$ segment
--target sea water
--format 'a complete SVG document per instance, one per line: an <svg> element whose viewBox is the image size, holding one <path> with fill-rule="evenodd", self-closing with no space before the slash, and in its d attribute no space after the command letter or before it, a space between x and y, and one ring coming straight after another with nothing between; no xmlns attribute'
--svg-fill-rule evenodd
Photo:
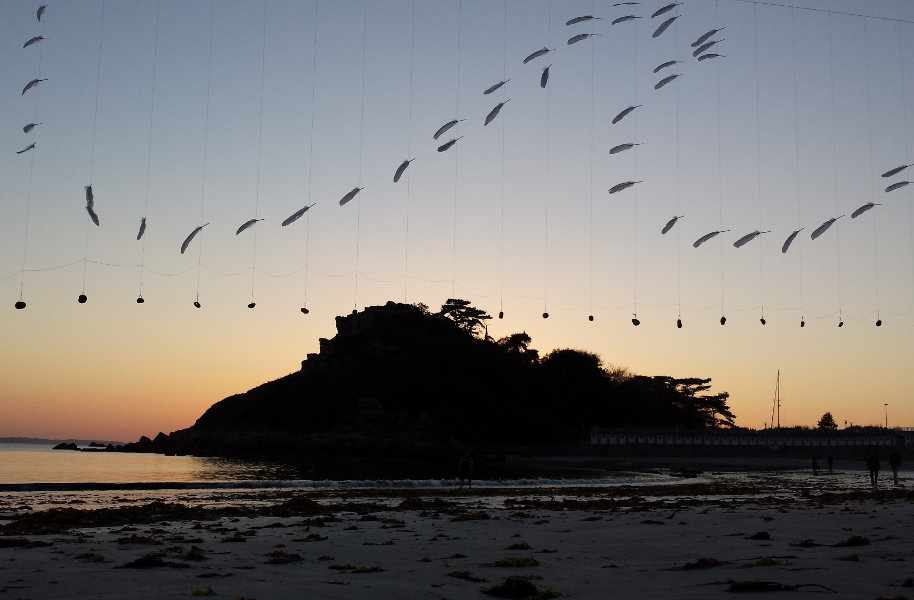
<svg viewBox="0 0 914 600"><path fill-rule="evenodd" d="M451 479L344 480L304 480L290 467L269 462L155 454L94 451L85 452L53 450L50 444L0 444L0 522L26 510L38 510L66 506L85 508L109 507L160 501L181 502L203 506L234 504L252 505L277 502L291 490L310 490L331 501L341 493L354 490L377 490L380 496L391 497L391 491L402 489L427 490L457 488L457 482ZM708 483L744 498L774 494L789 499L820 493L870 489L868 474L861 464L838 462L833 473L813 477L810 469L799 467L775 470L723 468L687 478L678 471L660 467L637 471L614 471L591 477L558 479L536 478L474 481L474 488L504 488L506 496L490 489L487 504L501 502L512 489L555 500L574 497L584 487L590 495L597 488L631 489L632 496L645 486L664 486L671 501L680 495L676 488L692 483ZM880 486L892 486L891 473L883 469ZM900 481L905 485L906 471Z"/></svg>

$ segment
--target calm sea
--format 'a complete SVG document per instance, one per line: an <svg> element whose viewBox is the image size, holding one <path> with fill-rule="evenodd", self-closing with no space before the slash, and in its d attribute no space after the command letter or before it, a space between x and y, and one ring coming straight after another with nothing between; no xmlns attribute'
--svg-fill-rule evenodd
<svg viewBox="0 0 914 600"><path fill-rule="evenodd" d="M0 521L19 511L76 505L81 508L122 505L160 500L201 504L250 503L269 502L274 495L294 489L312 490L330 497L346 489L437 488L457 487L454 480L401 480L315 481L299 478L287 467L269 463L212 458L125 453L61 451L51 449L50 445L26 444L0 444ZM670 495L675 497L677 484L701 481L717 482L729 489L743 490L746 496L770 494L774 489L778 496L797 497L817 492L869 489L868 475L861 465L849 462L836 464L835 473L817 478L798 463L794 469L736 471L732 470L708 471L695 478L684 478L674 470L652 469L648 472L617 472L585 479L546 479L478 480L475 487L546 488L558 495L573 493L573 488L587 486L617 487L661 484L670 486ZM890 472L882 472L882 485L891 486ZM910 474L903 464L902 485L906 484Z"/></svg>

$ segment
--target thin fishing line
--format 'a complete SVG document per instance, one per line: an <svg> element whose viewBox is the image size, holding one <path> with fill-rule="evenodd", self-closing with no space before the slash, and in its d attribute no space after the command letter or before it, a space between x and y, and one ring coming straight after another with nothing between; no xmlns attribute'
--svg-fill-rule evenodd
<svg viewBox="0 0 914 600"><path fill-rule="evenodd" d="M263 11L262 36L260 86L258 126L257 160L255 194L254 219L259 217L259 207L261 180L262 158L263 108L264 100L267 33L267 21L268 1L264 0ZM255 278L256 272L257 229L256 224L253 228L252 262L251 285L251 305L254 305Z"/></svg>
<svg viewBox="0 0 914 600"><path fill-rule="evenodd" d="M798 109L798 103L797 64L796 41L797 27L793 7L791 7L792 43L792 75L793 85L795 145L795 179L797 211L797 223L800 224L801 214L800 173L800 148ZM805 322L805 312L803 292L803 262L802 249L803 245L799 243L799 269L801 325Z"/></svg>
<svg viewBox="0 0 914 600"><path fill-rule="evenodd" d="M870 173L875 174L873 145L872 140L872 105L870 87L870 54L868 41L869 37L868 32L868 18L863 18L864 28L865 71L866 81L865 81L867 104L867 121L869 145ZM877 325L881 324L879 309L880 302L879 291L878 254L878 239L875 214L872 215L873 230L875 292ZM870 185L871 191L871 201L875 201L875 182Z"/></svg>
<svg viewBox="0 0 914 600"><path fill-rule="evenodd" d="M313 23L312 58L311 112L310 117L308 156L307 197L306 204L310 204L312 196L314 127L315 117L316 80L317 74L316 70L318 23L318 8L319 0L314 0ZM310 232L310 214L306 214L305 268L304 275L303 309L307 311L308 283L309 278Z"/></svg>
<svg viewBox="0 0 914 600"><path fill-rule="evenodd" d="M104 21L106 2L102 0L101 5L99 24L99 39L97 57L96 87L90 156L90 167L89 186L92 187L94 180L94 169L96 154L97 127L100 90L100 80L104 31ZM85 229L84 256L84 261L82 277L82 290L80 300L83 300L85 294L88 260L89 230L89 219L87 219Z"/></svg>
<svg viewBox="0 0 914 600"><path fill-rule="evenodd" d="M212 75L212 62L214 46L214 16L215 0L211 0L210 15L209 48L205 102L203 153L202 178L201 203L199 226L203 226L205 211L207 174L208 134L210 117L210 106ZM201 273L203 236L200 236L200 241L198 245L196 293L196 304L199 305L200 278Z"/></svg>
<svg viewBox="0 0 914 600"><path fill-rule="evenodd" d="M762 230L763 217L762 188L761 132L760 119L760 78L758 40L758 21L757 6L753 5L754 42L755 92L756 109L755 114L756 119L757 183L758 225L758 231ZM761 309L761 321L765 321L765 303L764 252L759 250Z"/></svg>
<svg viewBox="0 0 914 600"><path fill-rule="evenodd" d="M680 188L681 175L680 166L680 154L681 150L680 139L680 106L679 102L680 94L679 85L676 85L674 102L675 106L675 189L674 196L675 208L674 217L679 217L681 205ZM682 228L676 227L676 266L677 280L676 284L677 288L677 325L681 325L681 258L680 229ZM679 48L680 31L678 18L674 23L675 48Z"/></svg>
<svg viewBox="0 0 914 600"><path fill-rule="evenodd" d="M31 205L33 192L34 168L37 151L33 149L30 153L29 162L29 172L25 211L24 228L24 234L22 258L22 267L20 271L20 279L19 302L23 302L24 290L24 284L28 252ZM36 86L35 90L34 115L33 122L38 124L41 86ZM38 55L37 78L41 79L43 60L43 44L38 44ZM33 144L37 142L37 126L32 131L32 137L31 139ZM42 24L40 33L43 34L44 30L44 25Z"/></svg>
<svg viewBox="0 0 914 600"><path fill-rule="evenodd" d="M93 183L94 173L96 137L97 127L100 90L100 78L102 57L102 53L104 30L104 21L106 1L102 0L101 7L99 29L99 41L98 46L96 82L92 136L90 155L90 176L89 181L90 185Z"/></svg>
<svg viewBox="0 0 914 600"><path fill-rule="evenodd" d="M546 85L545 133L545 171L544 216L544 287L543 298L544 310L543 314L544 318L548 316L549 262L549 172L550 147L549 140L551 87ZM547 0L547 47L551 41L551 8L552 0Z"/></svg>
<svg viewBox="0 0 914 600"><path fill-rule="evenodd" d="M903 23L914 23L914 21L904 19L867 15L843 11L798 6L782 3L776 3L757 0L730 0L759 5L763 5L775 7L787 8L810 11L841 15L845 16L860 17L866 19L875 19Z"/></svg>
<svg viewBox="0 0 914 600"><path fill-rule="evenodd" d="M459 145L454 145L454 178L453 201L452 230L452 253L451 296L453 299L456 287L457 238L458 196L459 154ZM458 4L457 27L456 85L456 117L458 121L456 130L459 135L461 68L462 22L462 0Z"/></svg>
<svg viewBox="0 0 914 600"><path fill-rule="evenodd" d="M594 197L594 149L595 141L594 130L596 129L595 116L595 43L591 43L590 72L590 114L591 120L589 144L589 214L588 243L589 275L588 279L589 295L589 320L593 322L594 254L594 221L593 217ZM595 0L591 2L591 14L595 14ZM591 34L594 30L594 25L591 25Z"/></svg>
<svg viewBox="0 0 914 600"><path fill-rule="evenodd" d="M148 130L146 176L143 216L144 222L148 214L150 190L154 119L158 47L160 12L160 0L156 0L156 15L154 29L154 41L151 80L149 129ZM139 298L142 298L143 282L145 259L145 239L141 239L140 254Z"/></svg>
<svg viewBox="0 0 914 600"><path fill-rule="evenodd" d="M633 224L632 232L633 248L633 316L637 321L638 299L638 221L637 185L632 188L632 202ZM634 104L638 105L638 43L638 24L636 19L632 28L632 45L633 49L632 72L632 93L635 99ZM632 156L632 181L636 180L638 172L637 157L637 151L633 151ZM638 123L638 111L635 111L633 125L633 138L637 141Z"/></svg>
<svg viewBox="0 0 914 600"><path fill-rule="evenodd" d="M360 135L359 154L359 171L358 184L360 188L362 183L363 161L364 135L365 79L365 75L367 39L367 4L363 6L363 28L362 39L363 43L362 52L361 79ZM360 228L361 196L357 197L356 226L356 267L354 275L354 290L353 309L357 310L360 257Z"/></svg>
<svg viewBox="0 0 914 600"><path fill-rule="evenodd" d="M833 182L835 201L835 216L839 212L838 193L837 136L837 113L835 89L835 77L832 35L832 21L831 14L827 14L827 20L828 46L829 52L832 125L833 129L832 133L833 175ZM839 327L843 322L843 309L841 275L841 265L840 258L841 254L840 233L840 224L836 229L836 259L837 287L839 310Z"/></svg>
<svg viewBox="0 0 914 600"><path fill-rule="evenodd" d="M717 134L718 166L718 200L719 222L719 229L723 231L723 205L722 194L723 184L721 118L720 85L720 61L716 61L715 68L716 72ZM720 261L721 303L721 324L723 324L725 319L725 283L724 260L724 245L722 241L718 244L719 249ZM715 0L715 20L720 23L719 14L719 2Z"/></svg>
<svg viewBox="0 0 914 600"><path fill-rule="evenodd" d="M499 264L499 318L503 318L504 298L504 246L505 182L505 136L506 126L504 116L500 122L501 131L500 194L500 234L499 253L500 257ZM503 68L501 81L507 81L507 48L508 26L508 15L507 0L503 0Z"/></svg>
<svg viewBox="0 0 914 600"><path fill-rule="evenodd" d="M411 11L410 30L411 34L410 43L409 109L407 144L408 148L407 153L407 160L411 160L412 152L413 110L414 96L415 46L415 0L411 1ZM409 210L411 202L411 178L407 173L406 186L406 193L404 247L404 304L408 298L409 268L409 227L410 223L409 216Z"/></svg>

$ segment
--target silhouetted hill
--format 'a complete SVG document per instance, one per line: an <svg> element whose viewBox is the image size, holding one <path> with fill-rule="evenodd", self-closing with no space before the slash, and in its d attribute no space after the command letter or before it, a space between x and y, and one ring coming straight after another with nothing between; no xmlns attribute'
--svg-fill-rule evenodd
<svg viewBox="0 0 914 600"><path fill-rule="evenodd" d="M706 390L708 380L633 377L605 371L596 355L573 350L558 350L540 359L526 334L515 334L498 341L475 336L489 317L463 301L449 300L438 314L429 313L425 307L392 303L336 318L337 336L320 340L320 353L307 356L300 371L215 403L189 428L124 446L125 450L204 455L265 457L304 461L315 456L379 458L451 456L463 448L554 444L582 439L588 426L641 425L646 417L654 425L676 424L706 426L715 424L714 413L698 402L694 392ZM732 425L724 394L714 398Z"/></svg>

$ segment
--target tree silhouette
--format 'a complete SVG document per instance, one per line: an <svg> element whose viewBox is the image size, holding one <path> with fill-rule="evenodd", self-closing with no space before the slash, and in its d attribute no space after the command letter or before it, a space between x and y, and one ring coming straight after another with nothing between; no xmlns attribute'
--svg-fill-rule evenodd
<svg viewBox="0 0 914 600"><path fill-rule="evenodd" d="M469 301L460 299L456 299L450 298L442 305L441 310L438 314L454 321L458 327L474 336L478 336L480 329L485 330L486 328L485 321L493 318L483 310L473 307Z"/></svg>
<svg viewBox="0 0 914 600"><path fill-rule="evenodd" d="M817 424L817 428L821 430L826 430L833 431L838 429L838 426L830 412L826 412L820 419Z"/></svg>

